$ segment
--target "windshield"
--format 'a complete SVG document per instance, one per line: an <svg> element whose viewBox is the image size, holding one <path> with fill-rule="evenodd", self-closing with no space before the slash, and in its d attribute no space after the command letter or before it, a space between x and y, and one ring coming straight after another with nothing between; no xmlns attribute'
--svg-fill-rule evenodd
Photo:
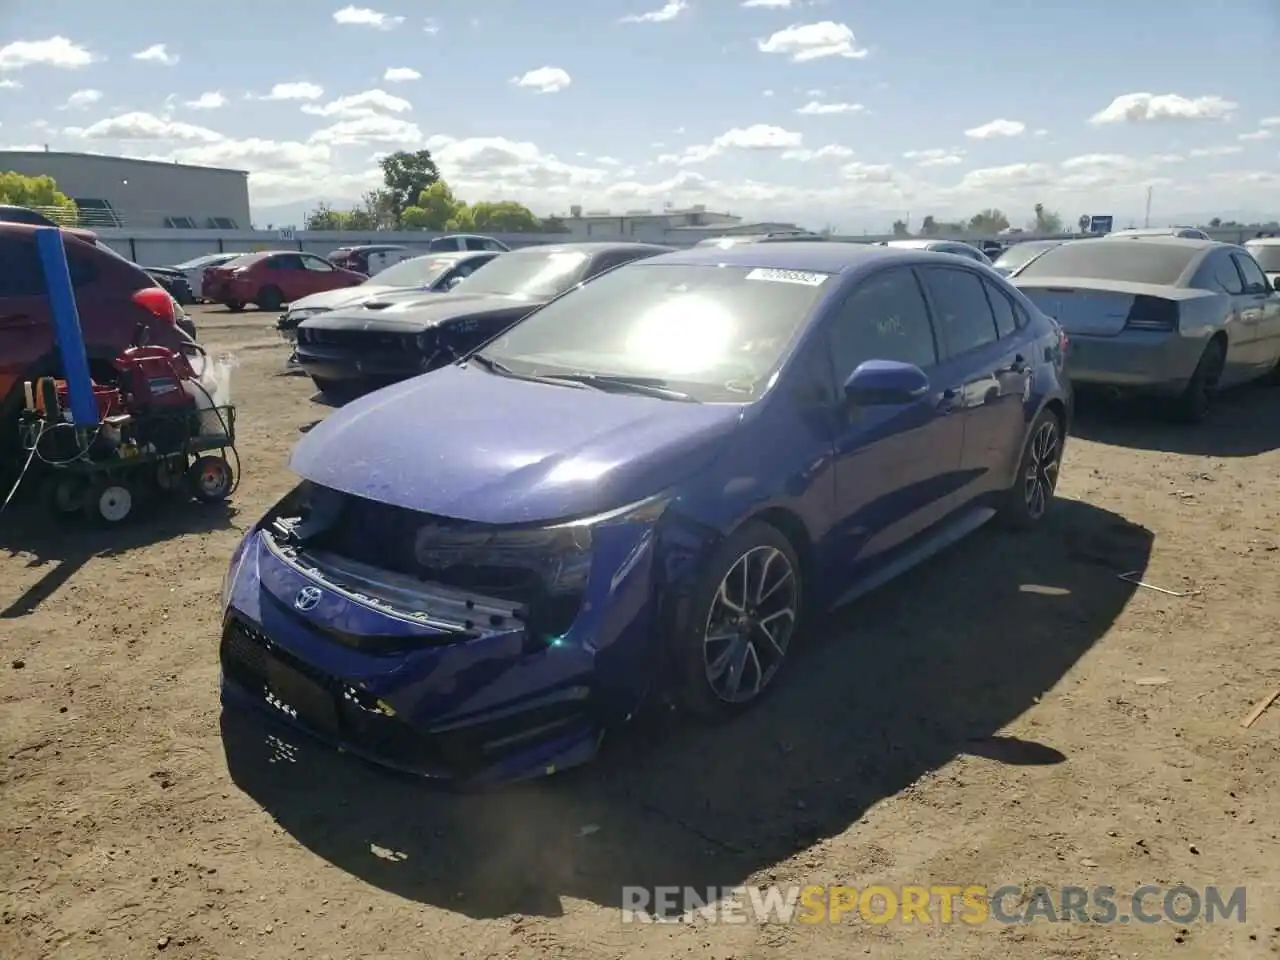
<svg viewBox="0 0 1280 960"><path fill-rule="evenodd" d="M550 299L567 290L581 279L588 257L582 252L558 250L550 251L527 250L504 253L460 283L454 290L469 293L509 296L530 299Z"/></svg>
<svg viewBox="0 0 1280 960"><path fill-rule="evenodd" d="M993 266L1003 271L1012 271L1022 266L1034 257L1052 248L1053 244L1024 243L1015 245L1006 250L993 262Z"/></svg>
<svg viewBox="0 0 1280 960"><path fill-rule="evenodd" d="M703 401L746 402L762 395L793 340L831 279L831 274L728 266L637 263L604 275L530 315L481 352L520 375L545 376L572 374L645 378Z"/></svg>
<svg viewBox="0 0 1280 960"><path fill-rule="evenodd" d="M387 268L365 282L376 285L412 287L420 286L424 287L431 286L459 262L453 258L425 256L402 261Z"/></svg>
<svg viewBox="0 0 1280 960"><path fill-rule="evenodd" d="M1280 245L1276 244L1269 245L1247 245L1247 249L1266 273L1275 273L1280 272Z"/></svg>
<svg viewBox="0 0 1280 960"><path fill-rule="evenodd" d="M1174 286L1194 259L1202 253L1204 247L1192 244L1186 246L1173 242L1151 242L1123 240L1084 240L1064 243L1049 250L1026 266L1017 276L1018 282L1041 277L1074 278Z"/></svg>

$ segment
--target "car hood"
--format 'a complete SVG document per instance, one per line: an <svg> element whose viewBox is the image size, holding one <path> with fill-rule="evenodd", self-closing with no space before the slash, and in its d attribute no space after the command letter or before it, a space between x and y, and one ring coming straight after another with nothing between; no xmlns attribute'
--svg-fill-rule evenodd
<svg viewBox="0 0 1280 960"><path fill-rule="evenodd" d="M715 458L741 418L742 408L735 405L688 403L545 384L492 374L473 367L450 366L368 395L342 408L305 435L294 451L291 466L300 477L342 492L425 513L494 524L542 522L592 515L652 496L706 466Z"/></svg>
<svg viewBox="0 0 1280 960"><path fill-rule="evenodd" d="M375 299L405 289L396 287L367 283L355 286L324 291L306 296L291 302L289 308L290 312L301 310L331 310Z"/></svg>
<svg viewBox="0 0 1280 960"><path fill-rule="evenodd" d="M308 329L424 329L459 318L508 314L518 319L538 305L524 300L500 296L416 292L400 292L347 305L304 321Z"/></svg>

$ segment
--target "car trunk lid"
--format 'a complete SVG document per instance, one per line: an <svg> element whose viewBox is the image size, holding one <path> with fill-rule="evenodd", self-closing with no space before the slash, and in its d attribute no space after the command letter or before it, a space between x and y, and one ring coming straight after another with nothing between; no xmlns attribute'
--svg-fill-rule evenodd
<svg viewBox="0 0 1280 960"><path fill-rule="evenodd" d="M1205 291L1188 290L1158 285L1113 281L1084 280L1076 278L1038 278L1033 282L1018 282L1015 277L1015 284L1042 312L1056 320L1069 335L1114 337L1125 330L1172 330L1176 327L1182 301L1212 295Z"/></svg>

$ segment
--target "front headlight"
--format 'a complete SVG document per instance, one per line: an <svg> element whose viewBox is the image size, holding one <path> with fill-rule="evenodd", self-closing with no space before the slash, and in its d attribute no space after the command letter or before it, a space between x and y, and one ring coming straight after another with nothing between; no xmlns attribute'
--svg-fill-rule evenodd
<svg viewBox="0 0 1280 960"><path fill-rule="evenodd" d="M484 569L524 569L538 575L547 591L553 594L572 593L584 589L589 573L594 536L604 526L655 522L669 504L669 496L660 495L590 518L543 527L499 530L455 527L441 524L428 524L418 529L414 544L415 561L426 569L443 571L461 568Z"/></svg>

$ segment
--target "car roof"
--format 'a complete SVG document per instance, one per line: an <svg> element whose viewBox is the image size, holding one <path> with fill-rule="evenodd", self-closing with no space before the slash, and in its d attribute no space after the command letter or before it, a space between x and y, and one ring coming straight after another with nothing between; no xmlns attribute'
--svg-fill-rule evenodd
<svg viewBox="0 0 1280 960"><path fill-rule="evenodd" d="M335 248L334 252L369 252L399 250L409 249L406 246L394 244L368 244L366 245L347 246Z"/></svg>
<svg viewBox="0 0 1280 960"><path fill-rule="evenodd" d="M565 253L578 252L590 256L611 252L666 253L677 249L669 246L634 242L603 242L563 243L540 244L517 248L507 253L537 252L542 253Z"/></svg>
<svg viewBox="0 0 1280 960"><path fill-rule="evenodd" d="M702 247L676 251L648 260L649 264L694 265L729 265L754 268L841 273L875 261L888 260L918 261L922 257L942 257L917 248L892 247L842 241L821 241L778 244L743 244L725 248Z"/></svg>
<svg viewBox="0 0 1280 960"><path fill-rule="evenodd" d="M1237 246L1210 239L1204 239L1188 237L1181 237L1169 234L1145 234L1143 235L1131 235L1127 237L1117 237L1111 234L1101 239L1137 239L1145 243L1203 248L1205 249L1220 246ZM1082 239L1066 241L1070 243L1093 242L1091 237Z"/></svg>

